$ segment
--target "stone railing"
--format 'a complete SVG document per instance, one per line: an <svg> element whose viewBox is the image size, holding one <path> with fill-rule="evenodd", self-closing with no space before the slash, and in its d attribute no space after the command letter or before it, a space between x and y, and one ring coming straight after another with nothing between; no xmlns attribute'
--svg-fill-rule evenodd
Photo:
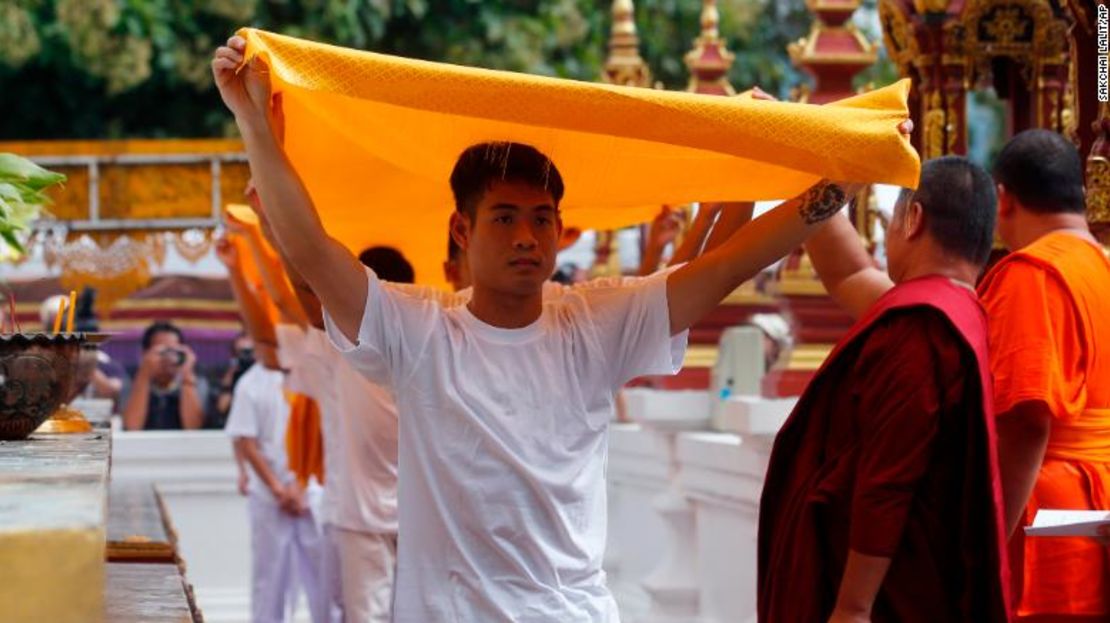
<svg viewBox="0 0 1110 623"><path fill-rule="evenodd" d="M690 396L698 404L684 410L672 394L659 401L647 396L630 402L629 415L642 423L615 425L611 433L609 468L609 549L604 562L624 620L633 623L726 623L755 621L756 597L756 542L759 498L774 436L793 403L749 398L730 401L727 421L733 432L706 431L704 417L669 417L676 413L698 413L705 400ZM662 411L651 405L662 403Z"/></svg>

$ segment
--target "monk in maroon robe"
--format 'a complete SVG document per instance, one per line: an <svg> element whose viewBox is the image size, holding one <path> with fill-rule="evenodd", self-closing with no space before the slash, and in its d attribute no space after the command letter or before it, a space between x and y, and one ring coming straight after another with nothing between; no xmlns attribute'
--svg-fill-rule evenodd
<svg viewBox="0 0 1110 623"><path fill-rule="evenodd" d="M759 536L759 620L770 623L863 622L933 623L963 621L981 623L1009 620L1008 582L1001 496L992 417L986 318L972 287L990 251L994 228L995 196L990 175L965 159L950 157L925 163L918 192L904 191L887 232L888 275L877 270L846 217L839 215L807 242L807 249L830 294L860 319L817 373L776 439L761 501Z"/></svg>

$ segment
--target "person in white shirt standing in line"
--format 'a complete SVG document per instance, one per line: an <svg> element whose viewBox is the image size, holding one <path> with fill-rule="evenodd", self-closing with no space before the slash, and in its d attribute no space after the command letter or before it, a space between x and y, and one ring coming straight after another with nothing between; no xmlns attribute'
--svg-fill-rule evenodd
<svg viewBox="0 0 1110 623"><path fill-rule="evenodd" d="M371 382L354 369L327 340L320 302L287 259L281 256L252 182L244 193L260 222L257 231L230 225L247 239L262 274L262 279L286 320L274 326L266 313L249 314L255 323L274 328L281 368L289 371L284 382L287 390L313 398L319 405L323 421L325 484L320 516L324 538L321 560L321 586L332 606L332 616L347 623L390 621L397 543L397 471L398 415L390 390ZM466 301L436 288L413 286L414 272L410 263L395 248L379 246L368 248L359 255L359 261L394 288L450 305Z"/></svg>
<svg viewBox="0 0 1110 623"><path fill-rule="evenodd" d="M824 181L744 227L720 247L674 271L650 277L634 285L584 289L545 304L541 289L553 270L561 223L558 208L564 189L559 171L547 157L528 145L497 143L477 145L461 154L450 179L457 203L451 229L472 270L473 293L468 304L448 307L389 288L323 229L310 197L272 132L270 90L265 71L257 59L241 69L245 42L237 36L217 51L213 64L215 80L242 133L258 191L279 245L325 306L328 334L364 376L392 387L400 413L399 450L399 545L393 621L407 623L514 621L520 623L615 622L620 619L600 565L605 544L607 435L614 393L637 375L672 373L682 364L672 355L671 336L681 334L743 282L800 244L821 222L836 213L858 187Z"/></svg>
<svg viewBox="0 0 1110 623"><path fill-rule="evenodd" d="M313 622L325 622L319 588L319 567L320 535L304 494L286 466L285 437L290 408L283 391L284 375L257 362L241 378L235 389L229 417L225 429L250 466L248 489L248 507L251 524L252 576L251 606L253 623L283 623L290 620L295 605L298 585L304 588Z"/></svg>
<svg viewBox="0 0 1110 623"><path fill-rule="evenodd" d="M387 623L390 619L397 546L397 447L398 415L391 391L361 376L326 339L319 304L294 274L290 276L311 324L303 329L292 325L278 325L279 357L290 372L286 384L289 389L317 400L323 419L325 481L322 520L324 527L324 587L338 588L344 623ZM359 260L391 283L413 283L413 268L395 249L377 246L362 253Z"/></svg>
<svg viewBox="0 0 1110 623"><path fill-rule="evenodd" d="M253 623L284 623L291 620L297 602L298 586L303 587L313 623L329 623L326 599L320 587L321 539L319 529L310 507L310 498L318 497L318 485L311 480L308 491L302 489L287 464L286 437L290 408L284 389L285 379L271 350L264 349L259 352L259 360L246 371L235 386L225 432L232 439L236 456L249 465L246 491L251 529L251 619ZM251 321L260 315L256 295L238 271L237 249L225 239L217 242L217 256L228 268L233 291L243 310L248 329L257 329Z"/></svg>

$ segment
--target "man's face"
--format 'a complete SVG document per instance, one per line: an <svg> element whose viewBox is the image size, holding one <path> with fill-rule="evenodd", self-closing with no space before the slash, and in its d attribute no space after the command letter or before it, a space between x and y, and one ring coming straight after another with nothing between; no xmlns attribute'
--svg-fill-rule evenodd
<svg viewBox="0 0 1110 623"><path fill-rule="evenodd" d="M158 363L154 369L154 381L164 385L171 382L180 369L177 352L181 345L180 340L176 334L171 332L161 332L155 334L152 338L149 352L160 353Z"/></svg>
<svg viewBox="0 0 1110 623"><path fill-rule="evenodd" d="M465 255L474 284L500 292L527 295L537 293L553 272L562 226L553 198L547 191L527 184L515 182L495 182L484 194L479 203L473 221L463 216L456 227L457 239Z"/></svg>
<svg viewBox="0 0 1110 623"><path fill-rule="evenodd" d="M240 336L234 341L233 346L234 352L239 355L245 351L253 351L254 345L252 340L249 336Z"/></svg>

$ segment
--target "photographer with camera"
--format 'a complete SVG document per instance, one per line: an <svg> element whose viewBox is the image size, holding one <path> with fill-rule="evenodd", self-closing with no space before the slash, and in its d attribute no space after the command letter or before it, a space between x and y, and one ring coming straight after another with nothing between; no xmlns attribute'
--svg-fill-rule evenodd
<svg viewBox="0 0 1110 623"><path fill-rule="evenodd" d="M241 332L235 339L231 346L231 357L228 366L220 380L218 391L214 395L209 418L204 428L222 429L226 423L231 406L233 391L241 376L255 363L254 346L251 337L245 332Z"/></svg>
<svg viewBox="0 0 1110 623"><path fill-rule="evenodd" d="M196 359L192 350L183 343L181 331L171 323L159 321L148 327L142 337L143 356L133 382L131 393L123 412L125 430L159 430L198 429L203 425L204 416L202 396L207 396L207 383L194 372Z"/></svg>

